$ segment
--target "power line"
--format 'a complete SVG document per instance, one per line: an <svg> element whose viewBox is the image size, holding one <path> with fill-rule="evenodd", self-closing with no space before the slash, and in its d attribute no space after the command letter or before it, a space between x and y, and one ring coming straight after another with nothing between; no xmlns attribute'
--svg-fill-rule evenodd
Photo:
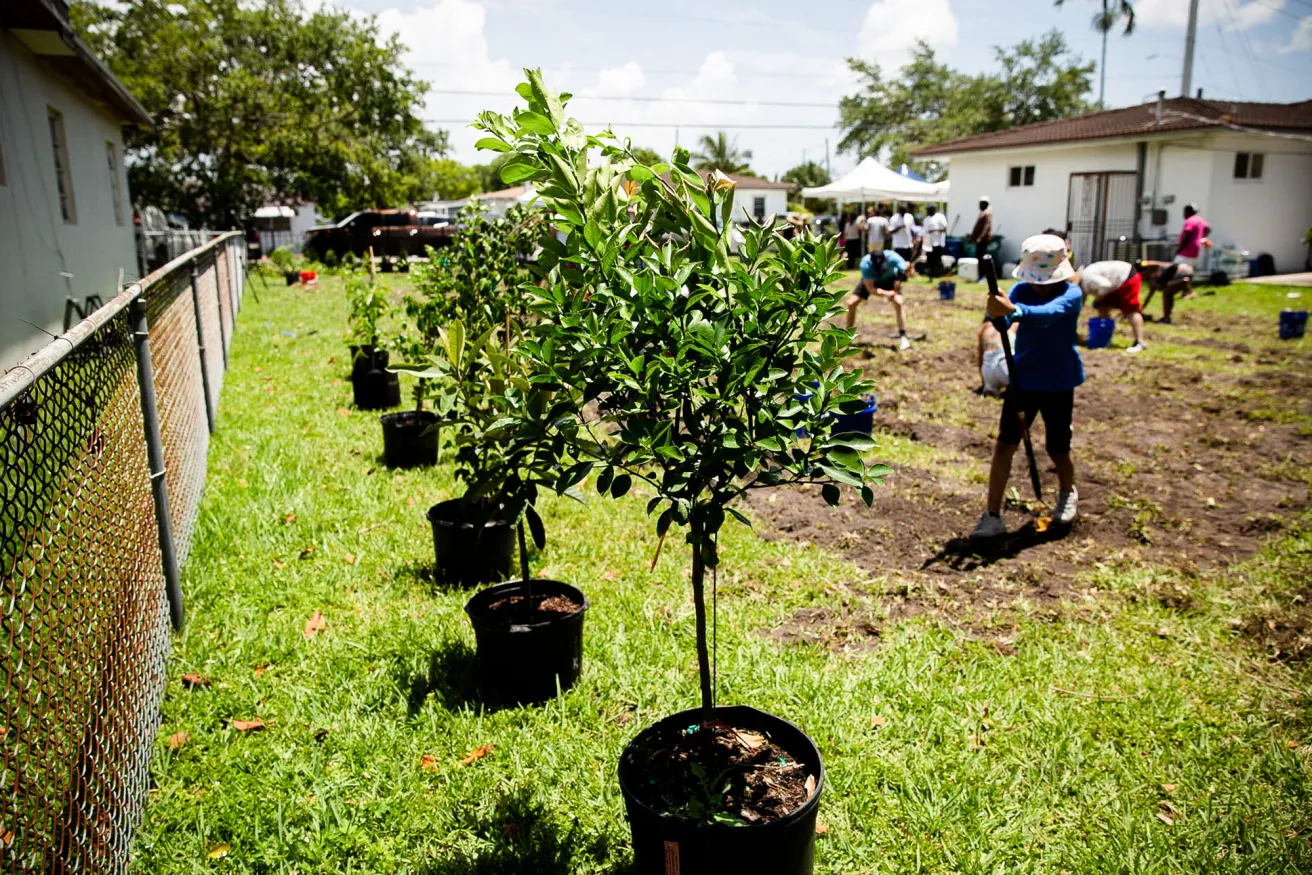
<svg viewBox="0 0 1312 875"><path fill-rule="evenodd" d="M770 71L742 70L735 68L733 72L734 77L753 78L768 78L832 80L835 76L831 73L801 73ZM541 66L544 71L558 73L576 72L581 73L599 73L613 71L618 66L604 67L584 67L569 65L560 66ZM643 75L697 76L702 72L698 69L677 70L673 69L652 69L642 68ZM424 61L410 63L415 67L457 67L464 68L469 65L459 62Z"/></svg>
<svg viewBox="0 0 1312 875"><path fill-rule="evenodd" d="M753 105L760 106L820 108L837 109L836 102L821 103L815 102L766 101L742 99L687 98L670 98L649 96L585 95L576 93L571 96L574 101L594 100L685 103L743 106ZM425 93L432 94L463 95L493 97L509 97L509 93L502 91L491 91L448 89L430 89Z"/></svg>
<svg viewBox="0 0 1312 875"><path fill-rule="evenodd" d="M637 122L609 121L603 122L589 121L581 123L593 127L609 126L615 127L684 128L690 128L695 130L744 129L779 130L837 130L837 124L824 125L810 124L766 124L703 122L655 122L645 121ZM477 119L426 118L425 121L435 124L445 124L456 125L471 124Z"/></svg>

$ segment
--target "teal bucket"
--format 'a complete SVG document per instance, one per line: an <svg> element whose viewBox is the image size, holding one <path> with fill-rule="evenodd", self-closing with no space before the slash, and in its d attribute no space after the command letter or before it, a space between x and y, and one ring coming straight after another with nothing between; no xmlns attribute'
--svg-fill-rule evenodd
<svg viewBox="0 0 1312 875"><path fill-rule="evenodd" d="M1115 319L1094 317L1089 319L1088 325L1087 348L1092 349L1109 347L1114 334L1115 326Z"/></svg>

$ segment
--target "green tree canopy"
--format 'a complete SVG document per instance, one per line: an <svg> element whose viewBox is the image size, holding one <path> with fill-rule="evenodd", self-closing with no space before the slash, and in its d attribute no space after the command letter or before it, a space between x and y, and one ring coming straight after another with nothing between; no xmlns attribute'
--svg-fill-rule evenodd
<svg viewBox="0 0 1312 875"><path fill-rule="evenodd" d="M863 78L861 92L840 100L840 125L844 133L838 149L863 157L887 150L889 163L896 165L909 160L912 149L962 137L1076 115L1088 110L1093 65L1072 54L1061 33L1054 30L1034 40L1025 40L1010 48L994 47L999 70L973 76L955 71L937 59L933 50L923 41L918 42L911 59L896 78L886 78L877 63L849 58L849 67Z"/></svg>
<svg viewBox="0 0 1312 875"><path fill-rule="evenodd" d="M479 167L463 165L450 158L442 158L434 160L431 167L432 193L438 200L457 200L482 191L484 178Z"/></svg>
<svg viewBox="0 0 1312 875"><path fill-rule="evenodd" d="M123 0L111 6L76 0L70 12L77 32L151 112L155 129L128 135L130 181L137 200L220 226L235 224L268 196L291 196L315 201L326 214L339 215L358 208L394 206L431 195L433 160L446 152L446 132L427 130L418 114L427 85L401 65L402 46L396 37L381 42L374 19L359 20L331 6L308 14L299 0L264 0L260 4L230 0Z"/></svg>
<svg viewBox="0 0 1312 875"><path fill-rule="evenodd" d="M721 131L713 135L703 135L699 141L698 151L692 154L692 165L695 169L708 171L717 169L727 173L751 173L749 163L753 153L749 150L739 150L736 138L729 138L725 132Z"/></svg>
<svg viewBox="0 0 1312 875"><path fill-rule="evenodd" d="M803 187L812 187L826 185L831 181L830 174L819 164L813 161L807 161L788 170L781 177L782 181Z"/></svg>
<svg viewBox="0 0 1312 875"><path fill-rule="evenodd" d="M649 166L661 163L666 160L658 151L648 148L640 146L635 146L631 148L632 154L642 163Z"/></svg>

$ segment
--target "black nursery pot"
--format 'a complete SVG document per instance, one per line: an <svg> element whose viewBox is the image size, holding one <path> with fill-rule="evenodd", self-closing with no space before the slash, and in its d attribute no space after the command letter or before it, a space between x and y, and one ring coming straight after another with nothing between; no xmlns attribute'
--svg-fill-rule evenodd
<svg viewBox="0 0 1312 875"><path fill-rule="evenodd" d="M581 672L584 618L589 605L585 596L573 586L554 580L536 579L531 581L533 596L538 597L564 596L581 607L574 613L525 624L513 624L503 613L489 611L490 606L503 598L524 593L522 580L502 583L481 591L471 598L465 608L475 632L477 668L484 689L503 702L528 703L545 701L572 687Z"/></svg>
<svg viewBox="0 0 1312 875"><path fill-rule="evenodd" d="M382 415L379 420L382 426L385 464L389 467L404 468L436 464L438 455L437 415L427 411L404 411Z"/></svg>
<svg viewBox="0 0 1312 875"><path fill-rule="evenodd" d="M354 379L372 370L384 370L389 363L390 353L385 350L377 350L371 345L349 345L352 362L351 377Z"/></svg>
<svg viewBox="0 0 1312 875"><path fill-rule="evenodd" d="M427 513L433 532L436 560L436 574L440 581L467 586L503 580L510 576L515 538L512 525L504 520L485 521L475 516L479 511L470 508L459 499L451 499L432 506Z"/></svg>
<svg viewBox="0 0 1312 875"><path fill-rule="evenodd" d="M366 410L386 409L399 406L401 402L399 378L397 374L385 370L388 357L387 352L376 352L370 357L358 357L353 367L352 382L354 403L359 409ZM358 362L365 362L365 367L357 372Z"/></svg>
<svg viewBox="0 0 1312 875"><path fill-rule="evenodd" d="M636 746L653 734L676 731L701 722L704 714L700 709L676 713L646 728L626 747L619 764L618 776L631 830L637 875L722 875L731 871L758 875L812 875L814 862L815 827L824 785L824 771L820 753L809 737L793 724L765 712L746 706L727 706L714 708L715 718L731 726L764 734L818 777L815 793L793 812L771 823L734 825L694 823L653 810L637 798L632 789L648 779L636 757Z"/></svg>

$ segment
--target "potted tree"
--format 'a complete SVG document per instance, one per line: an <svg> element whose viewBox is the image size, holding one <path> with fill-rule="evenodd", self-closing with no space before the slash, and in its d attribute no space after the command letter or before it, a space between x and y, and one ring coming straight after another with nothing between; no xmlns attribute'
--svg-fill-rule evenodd
<svg viewBox="0 0 1312 875"><path fill-rule="evenodd" d="M365 410L384 409L400 405L399 378L387 370L389 352L380 346L380 323L390 311L389 291L385 285L376 284L372 279L354 277L346 282L346 291L350 305L352 372L353 395L356 406Z"/></svg>
<svg viewBox="0 0 1312 875"><path fill-rule="evenodd" d="M842 309L827 285L839 277L835 244L805 234L791 242L777 231L774 217L747 227L737 260L729 255L732 182L721 174L699 175L679 148L670 164L646 165L608 132L592 137L564 113L566 97L547 90L537 71L526 71L527 81L516 89L529 106L508 116L487 112L479 116L480 147L509 154L501 171L506 182L531 180L567 235L563 242L544 234L537 266L545 285L531 300L537 319L520 348L533 385L554 394L546 422L576 460L562 470L556 489L570 489L595 470L597 488L618 498L640 479L655 493L648 506L660 544L672 528L683 529L690 552L701 707L667 717L639 733L620 758L619 774L639 872L811 872L815 821L824 781L822 759L814 744L797 726L753 707L716 705L707 637L706 575L718 565L717 534L728 518L749 523L732 504L748 489L817 482L830 504L839 501L839 483L858 488L866 503L886 469L866 465L861 452L873 446L870 436L842 433L808 441L798 433L827 433L833 414L860 412L871 385L840 365L852 338L830 320Z"/></svg>
<svg viewBox="0 0 1312 875"><path fill-rule="evenodd" d="M412 390L414 409L384 414L379 418L383 433L384 461L389 467L404 468L436 464L439 456L439 435L437 414L423 408L430 389L428 378L421 377L416 380ZM407 322L392 346L409 361L419 361L440 344L442 325L450 313L445 298L431 295L406 294L403 301ZM432 267L421 265L414 270L417 288L423 290L425 276ZM430 248L430 260L435 255Z"/></svg>

